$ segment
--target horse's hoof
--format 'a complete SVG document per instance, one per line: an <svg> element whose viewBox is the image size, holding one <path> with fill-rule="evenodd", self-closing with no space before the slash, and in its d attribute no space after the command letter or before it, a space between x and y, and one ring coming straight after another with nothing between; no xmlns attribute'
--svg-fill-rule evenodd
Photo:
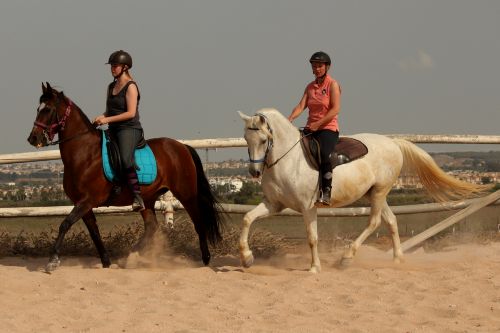
<svg viewBox="0 0 500 333"><path fill-rule="evenodd" d="M394 256L393 261L395 264L400 264L405 262L403 261L405 261L403 257L395 257Z"/></svg>
<svg viewBox="0 0 500 333"><path fill-rule="evenodd" d="M243 267L248 268L253 265L254 261L254 257L251 251L247 252L240 255L240 260Z"/></svg>
<svg viewBox="0 0 500 333"><path fill-rule="evenodd" d="M106 255L105 257L101 259L101 261L103 268L109 268L111 265L111 261Z"/></svg>
<svg viewBox="0 0 500 333"><path fill-rule="evenodd" d="M344 269L350 267L352 265L353 259L354 258L351 258L343 257L340 262L340 267Z"/></svg>
<svg viewBox="0 0 500 333"><path fill-rule="evenodd" d="M46 273L50 273L56 270L60 265L60 260L58 259L51 259L47 265L46 264L45 271Z"/></svg>
<svg viewBox="0 0 500 333"><path fill-rule="evenodd" d="M311 266L311 268L309 270L310 273L316 274L321 272L321 267L317 266Z"/></svg>

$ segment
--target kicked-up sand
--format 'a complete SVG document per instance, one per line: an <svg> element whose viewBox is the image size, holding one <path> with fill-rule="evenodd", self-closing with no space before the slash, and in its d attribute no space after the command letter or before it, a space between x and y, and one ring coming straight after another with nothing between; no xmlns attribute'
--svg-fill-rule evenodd
<svg viewBox="0 0 500 333"><path fill-rule="evenodd" d="M215 258L208 267L179 256L158 256L154 258L144 258L134 254L117 262L109 269L102 269L98 258L79 258L63 257L61 267L50 275L42 272L48 258L29 258L9 257L0 259L0 332L7 332L399 332L500 332L500 242L487 245L466 244L447 247L446 251L427 253L421 249L407 254L405 262L398 265L392 263L391 255L370 246L362 246L351 267L342 270L336 265L342 254L339 250L321 251L323 273L315 275L306 271L309 266L309 251L305 247L268 260L256 258L255 265L248 269L241 268L237 257Z"/></svg>

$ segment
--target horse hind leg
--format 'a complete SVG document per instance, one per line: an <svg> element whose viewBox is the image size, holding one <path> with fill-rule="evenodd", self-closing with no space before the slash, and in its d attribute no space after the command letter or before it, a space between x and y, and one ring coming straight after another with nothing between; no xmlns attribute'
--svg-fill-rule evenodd
<svg viewBox="0 0 500 333"><path fill-rule="evenodd" d="M152 204L148 202L145 209L140 212L144 222L144 232L138 241L133 247L133 251L138 251L136 252L142 253L152 245L154 235L158 229L159 225L155 214L154 207L154 203Z"/></svg>
<svg viewBox="0 0 500 333"><path fill-rule="evenodd" d="M350 265L357 251L363 242L380 226L381 222L381 213L383 205L385 201L385 195L383 196L379 193L373 193L371 196L372 205L371 203L371 211L368 225L352 244L348 248L344 254L341 261L341 266L346 267Z"/></svg>
<svg viewBox="0 0 500 333"><path fill-rule="evenodd" d="M394 262L399 263L403 260L403 253L401 247L396 216L394 214L387 203L388 202L384 202L384 205L382 209L382 219L387 225L391 234L393 246L393 258Z"/></svg>
<svg viewBox="0 0 500 333"><path fill-rule="evenodd" d="M190 217L194 226L195 230L198 235L201 254L204 265L208 265L210 261L211 257L210 251L208 245L207 233L205 228L196 197L191 197L193 198L180 200L186 211Z"/></svg>

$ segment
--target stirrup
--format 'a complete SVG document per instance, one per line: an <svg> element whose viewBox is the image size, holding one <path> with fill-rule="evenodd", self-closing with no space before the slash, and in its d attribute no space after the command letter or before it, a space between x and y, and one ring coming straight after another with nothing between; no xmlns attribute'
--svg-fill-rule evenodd
<svg viewBox="0 0 500 333"><path fill-rule="evenodd" d="M144 202L141 196L139 195L134 195L134 199L132 205L132 210L135 212L137 212L145 210L145 207Z"/></svg>
<svg viewBox="0 0 500 333"><path fill-rule="evenodd" d="M317 200L314 205L318 208L321 207L329 207L331 204L331 189L329 188L325 188L325 189L321 191L321 195L320 196Z"/></svg>

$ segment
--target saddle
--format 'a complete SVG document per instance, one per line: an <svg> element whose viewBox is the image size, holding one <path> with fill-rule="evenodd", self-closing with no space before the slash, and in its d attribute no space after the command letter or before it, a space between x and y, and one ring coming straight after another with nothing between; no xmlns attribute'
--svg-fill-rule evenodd
<svg viewBox="0 0 500 333"><path fill-rule="evenodd" d="M138 180L140 184L151 184L156 179L157 173L157 169L156 160L151 149L144 138L143 136L135 149L134 156L134 166L137 171ZM120 181L119 177L122 164L117 143L112 138L108 130L103 130L102 141L102 155L104 174L108 180L115 183L119 183Z"/></svg>
<svg viewBox="0 0 500 333"><path fill-rule="evenodd" d="M332 165L332 169L341 164L345 164L362 157L368 153L367 147L359 140L347 137L340 137L335 147L334 152L331 153L330 158ZM302 130L301 132L301 144L305 151L308 160L315 170L318 170L321 163L320 146L318 141L311 136L305 136Z"/></svg>

